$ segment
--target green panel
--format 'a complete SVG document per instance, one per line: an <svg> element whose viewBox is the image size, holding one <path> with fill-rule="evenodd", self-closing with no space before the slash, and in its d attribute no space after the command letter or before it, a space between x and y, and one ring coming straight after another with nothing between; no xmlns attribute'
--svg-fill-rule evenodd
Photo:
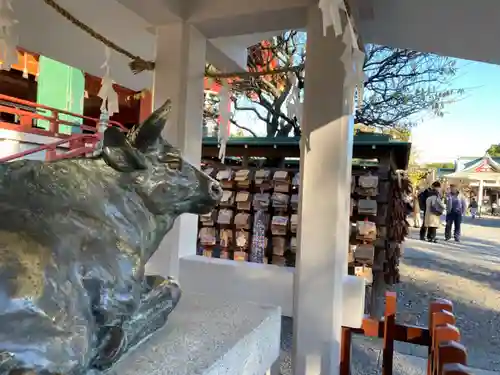
<svg viewBox="0 0 500 375"><path fill-rule="evenodd" d="M85 81L84 74L79 70L46 57L41 56L39 60L39 71L37 97L37 103L58 109L78 114L83 114L83 104L85 85ZM64 125L60 127L60 132L64 134L68 134L80 132L79 126L68 126ZM60 115L59 119L64 120L80 125L82 120L73 116L67 115ZM49 125L48 121L43 120L39 120L38 125L44 129L48 129ZM47 116L51 113L47 111Z"/></svg>

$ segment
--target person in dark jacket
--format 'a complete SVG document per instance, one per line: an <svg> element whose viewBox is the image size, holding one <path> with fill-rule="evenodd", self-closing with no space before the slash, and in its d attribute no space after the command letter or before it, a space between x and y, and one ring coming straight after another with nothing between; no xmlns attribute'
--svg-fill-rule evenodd
<svg viewBox="0 0 500 375"><path fill-rule="evenodd" d="M435 191L441 188L441 185L439 181L435 181L431 186L431 187L426 189L419 194L418 198L420 207L423 211L423 215L425 219L426 211L426 205L427 199L429 196L434 195ZM420 240L425 241L426 239L427 232L427 228L425 222L425 220L422 220L422 225L420 229Z"/></svg>
<svg viewBox="0 0 500 375"><path fill-rule="evenodd" d="M478 204L475 198L472 198L471 203L470 201L469 209L473 220L474 219L475 219L478 212Z"/></svg>
<svg viewBox="0 0 500 375"><path fill-rule="evenodd" d="M456 185L450 185L450 192L447 197L446 203L447 213L446 217L445 240L447 241L451 239L452 226L454 226L454 238L456 242L460 242L461 228L462 221L466 211L467 207L465 199L458 189Z"/></svg>

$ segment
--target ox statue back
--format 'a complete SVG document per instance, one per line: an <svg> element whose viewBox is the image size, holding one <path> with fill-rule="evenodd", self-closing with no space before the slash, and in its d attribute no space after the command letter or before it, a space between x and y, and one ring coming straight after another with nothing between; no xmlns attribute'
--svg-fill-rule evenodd
<svg viewBox="0 0 500 375"><path fill-rule="evenodd" d="M160 136L172 107L168 101L146 120L126 134L113 127L105 130L101 152L97 156L48 162L22 160L0 165L0 375L26 374L49 375L80 375L106 371L131 348L163 325L179 300L181 293L178 284L172 279L145 275L145 265L156 250L164 236L171 228L176 217L183 213L203 214L209 212L221 198L222 191L218 183L183 159L178 151Z"/></svg>

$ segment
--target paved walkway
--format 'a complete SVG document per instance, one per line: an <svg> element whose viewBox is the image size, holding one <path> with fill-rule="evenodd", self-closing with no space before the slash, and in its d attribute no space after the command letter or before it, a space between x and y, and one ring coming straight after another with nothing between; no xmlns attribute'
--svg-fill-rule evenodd
<svg viewBox="0 0 500 375"><path fill-rule="evenodd" d="M410 324L427 325L428 301L433 297L449 298L454 304L454 312L457 317L457 325L462 335L462 341L468 349L469 365L475 368L489 371L474 371L479 375L491 374L490 371L500 371L500 219L481 218L474 221L467 218L463 227L462 243L440 241L437 245L418 240L418 231L412 232L411 238L406 241L405 251L400 269L402 278L401 283L394 288L398 295L398 321ZM362 374L380 374L381 340L361 337L356 337L353 346L353 375ZM425 348L397 342L394 373L404 375L420 375L425 373L426 357ZM289 349L291 341L291 321L285 318L283 330L282 375L289 375ZM437 235L442 238L443 230Z"/></svg>
<svg viewBox="0 0 500 375"><path fill-rule="evenodd" d="M468 350L470 365L477 368L500 371L500 220L487 218L472 220L466 217L461 243L441 241L437 244L431 244L417 240L418 236L417 232L412 233L412 238L407 241L402 264L400 268L403 282L394 289L398 292L398 320L410 324L427 324L427 302L433 297L444 297L454 302L454 312L457 318L457 325L461 332L462 341ZM413 348L402 348L401 351L408 354L423 355Z"/></svg>

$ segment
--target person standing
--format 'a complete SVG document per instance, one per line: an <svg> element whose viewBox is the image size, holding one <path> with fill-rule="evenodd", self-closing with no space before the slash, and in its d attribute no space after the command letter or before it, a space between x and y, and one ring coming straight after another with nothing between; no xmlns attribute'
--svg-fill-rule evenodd
<svg viewBox="0 0 500 375"><path fill-rule="evenodd" d="M434 182L428 192L428 197L426 200L424 221L424 225L427 231L427 241L435 243L437 242L436 235L437 237L437 230L441 224L441 215L446 211L446 206L443 204L441 195L440 193L441 185L438 181Z"/></svg>
<svg viewBox="0 0 500 375"><path fill-rule="evenodd" d="M446 202L446 217L445 238L446 242L451 239L451 234L452 226L454 226L454 238L456 242L460 242L461 228L462 220L466 210L466 204L465 199L459 191L456 185L450 185L450 192L447 197Z"/></svg>
<svg viewBox="0 0 500 375"><path fill-rule="evenodd" d="M414 228L419 228L421 225L420 220L420 209L419 198L419 193L418 189L417 189L413 197L413 214L414 224Z"/></svg>
<svg viewBox="0 0 500 375"><path fill-rule="evenodd" d="M432 193L441 188L440 182L436 180L431 186L431 187L424 190L418 195L419 206L423 211L424 220L422 221L422 225L420 231L420 240L424 241L426 240L427 228L425 224L426 209L426 205L427 199L430 195Z"/></svg>
<svg viewBox="0 0 500 375"><path fill-rule="evenodd" d="M475 219L477 214L478 206L478 204L475 198L472 198L469 207L472 219Z"/></svg>

